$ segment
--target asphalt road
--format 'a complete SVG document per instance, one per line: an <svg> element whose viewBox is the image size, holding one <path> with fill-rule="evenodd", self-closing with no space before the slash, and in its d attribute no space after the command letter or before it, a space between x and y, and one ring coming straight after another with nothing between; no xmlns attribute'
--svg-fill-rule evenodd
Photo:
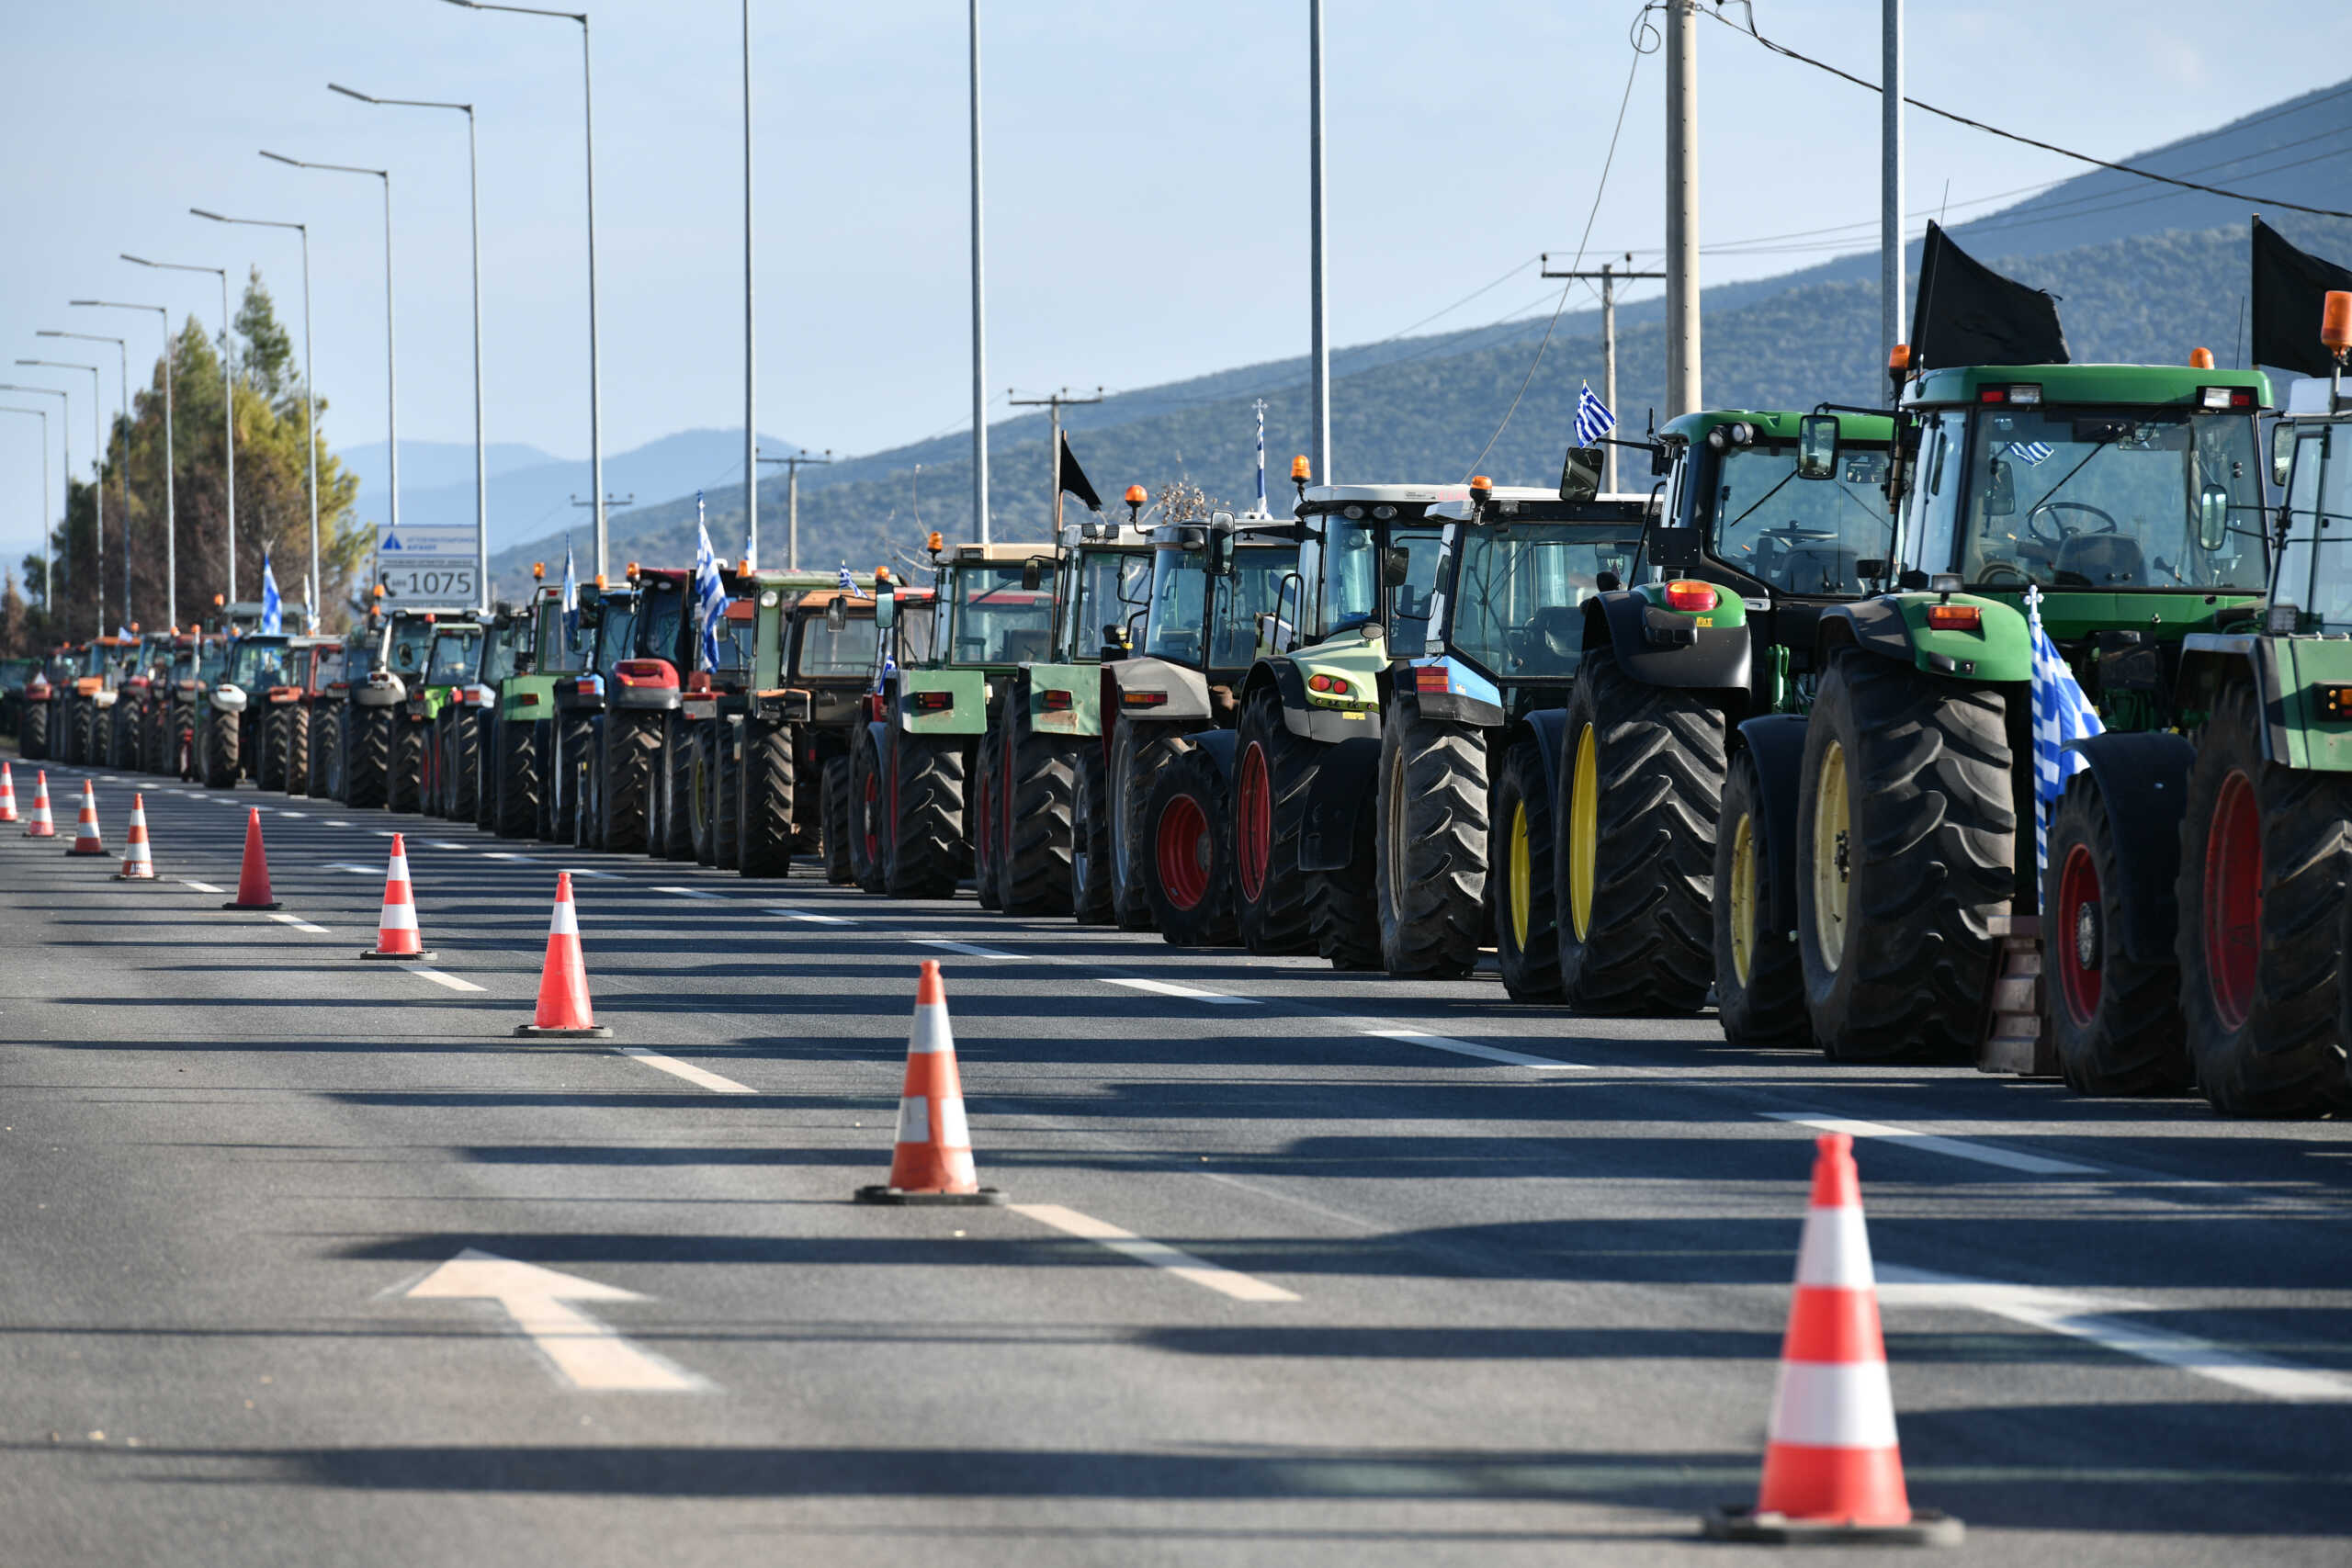
<svg viewBox="0 0 2352 1568"><path fill-rule="evenodd" d="M2106 1102L1958 1069L1858 1069L1725 1047L1711 1021L1614 1022L1510 1005L1493 978L1417 986L980 911L613 856L584 858L440 822L97 775L107 847L119 856L132 788L144 788L160 884L116 884L109 862L65 858L81 771L50 768L60 840L0 836L0 1560L11 1563L979 1564L1723 1562L1762 1549L1699 1544L1699 1512L1753 1497L1817 1122L1854 1123L1912 1500L1964 1518L1969 1540L1939 1560L2024 1565L2352 1562L2352 1129L2217 1121L2199 1101ZM918 961L943 961L980 1168L1012 1207L891 1210L847 1201L886 1173ZM574 868L592 987L611 1043L524 1043L557 870ZM391 829L404 829L431 969L368 963ZM282 918L222 910L252 803L261 803Z"/></svg>

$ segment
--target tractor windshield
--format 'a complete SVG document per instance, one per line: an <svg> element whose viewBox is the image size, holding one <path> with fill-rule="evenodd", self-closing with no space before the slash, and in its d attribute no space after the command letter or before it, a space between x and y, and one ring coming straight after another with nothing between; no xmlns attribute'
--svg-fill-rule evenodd
<svg viewBox="0 0 2352 1568"><path fill-rule="evenodd" d="M1323 604L1326 632L1336 632L1374 617L1379 608L1378 591L1382 580L1379 545L1407 551L1404 582L1390 589L1387 606L1387 649L1392 657L1413 657L1428 651L1434 634L1430 622L1442 540L1439 527L1418 525L1381 529L1370 522L1333 513L1325 517Z"/></svg>
<svg viewBox="0 0 2352 1568"><path fill-rule="evenodd" d="M1049 580L1035 591L1023 587L1023 567L1016 563L959 565L955 571L950 660L955 664L1021 664L1048 657L1053 604Z"/></svg>
<svg viewBox="0 0 2352 1568"><path fill-rule="evenodd" d="M684 586L665 580L651 580L643 587L638 602L639 648L649 657L668 660L676 659L684 604Z"/></svg>
<svg viewBox="0 0 2352 1568"><path fill-rule="evenodd" d="M228 650L224 643L217 638L205 643L201 649L197 664L197 679L203 684L209 685L218 682L226 666Z"/></svg>
<svg viewBox="0 0 2352 1568"><path fill-rule="evenodd" d="M1147 605L1153 558L1140 553L1099 551L1084 552L1076 571L1077 582L1065 631L1068 651L1072 658L1084 659L1098 656L1107 626L1129 630L1133 617Z"/></svg>
<svg viewBox="0 0 2352 1568"><path fill-rule="evenodd" d="M341 645L321 648L310 672L311 691L322 691L333 684L343 681L345 651Z"/></svg>
<svg viewBox="0 0 2352 1568"><path fill-rule="evenodd" d="M445 628L436 636L432 648L425 684L433 687L454 686L469 682L472 678L474 661L481 634Z"/></svg>
<svg viewBox="0 0 2352 1568"><path fill-rule="evenodd" d="M1255 659L1258 615L1274 611L1282 584L1295 573L1298 552L1295 545L1239 547L1235 553L1235 570L1230 575L1215 580L1215 608L1212 619L1208 668L1212 670L1246 670ZM1294 587L1291 596L1294 609L1297 594Z"/></svg>
<svg viewBox="0 0 2352 1568"><path fill-rule="evenodd" d="M1487 526L1463 528L1454 581L1450 640L1453 650L1505 682L1568 678L1580 661L1584 635L1583 603L1598 592L1597 578L1606 570L1626 579L1642 541L1586 525L1522 523L1506 530Z"/></svg>
<svg viewBox="0 0 2352 1568"><path fill-rule="evenodd" d="M284 671L288 646L285 640L249 637L240 641L233 655L228 677L230 683L249 691L285 683Z"/></svg>
<svg viewBox="0 0 2352 1568"><path fill-rule="evenodd" d="M636 608L634 601L628 598L608 596L603 602L603 612L597 634L594 669L599 674L609 673L617 662L632 655Z"/></svg>
<svg viewBox="0 0 2352 1568"><path fill-rule="evenodd" d="M2052 587L2103 590L2168 589L2263 591L2266 585L2261 468L2255 420L2245 415L2193 416L2183 411L2144 408L2112 410L2002 408L1980 411L1967 448L1964 484L1953 483L1962 449L1941 420L1920 489L1945 494L1957 506L1958 569L1967 582L1996 589L2034 582Z"/></svg>
<svg viewBox="0 0 2352 1568"><path fill-rule="evenodd" d="M1143 649L1147 655L1195 668L1200 667L1206 612L1207 584L1204 552L1167 546L1154 549Z"/></svg>
<svg viewBox="0 0 2352 1568"><path fill-rule="evenodd" d="M567 634L567 617L559 602L549 597L539 605L535 644L542 655L536 660L542 672L571 672L581 669L577 635Z"/></svg>
<svg viewBox="0 0 2352 1568"><path fill-rule="evenodd" d="M820 613L798 617L797 648L794 650L791 667L795 676L814 679L834 677L862 677L874 669L879 642L879 631L870 612L850 615L837 632Z"/></svg>
<svg viewBox="0 0 2352 1568"><path fill-rule="evenodd" d="M1858 558L1888 558L1891 527L1884 491L1889 458L1884 448L1841 442L1835 474L1827 480L1807 480L1797 477L1795 443L1760 440L1725 452L1716 466L1707 523L1714 557L1779 591L1798 594L1849 595L1859 592Z"/></svg>
<svg viewBox="0 0 2352 1568"><path fill-rule="evenodd" d="M421 675L427 666L430 649L437 631L434 623L420 619L401 618L395 621L391 631L389 669L404 679L412 680Z"/></svg>
<svg viewBox="0 0 2352 1568"><path fill-rule="evenodd" d="M494 687L515 673L518 637L524 629L519 623L485 630L481 660L474 678L478 683Z"/></svg>
<svg viewBox="0 0 2352 1568"><path fill-rule="evenodd" d="M2352 632L2352 424L2299 428L2293 444L2293 461L2286 499L2287 525L2273 602L2293 604L2318 622L2316 629L2331 633Z"/></svg>

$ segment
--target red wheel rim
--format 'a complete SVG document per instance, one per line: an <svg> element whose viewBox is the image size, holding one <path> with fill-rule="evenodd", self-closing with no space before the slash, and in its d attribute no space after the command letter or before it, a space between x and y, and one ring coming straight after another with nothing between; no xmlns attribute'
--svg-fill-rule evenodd
<svg viewBox="0 0 2352 1568"><path fill-rule="evenodd" d="M1244 750L1238 771L1237 819L1238 832L1238 869L1243 896L1254 904L1262 895L1271 859L1271 790L1264 751L1261 746L1253 741Z"/></svg>
<svg viewBox="0 0 2352 1568"><path fill-rule="evenodd" d="M1209 884L1208 863L1210 855L1207 819L1197 801L1188 794L1173 797L1160 817L1156 841L1156 858L1162 888L1174 908L1188 911L1198 907L1206 895Z"/></svg>
<svg viewBox="0 0 2352 1568"><path fill-rule="evenodd" d="M2087 1027L2096 1017L2102 992L2103 934L2101 929L2104 910L2098 870L2086 845L2071 846L2061 874L2051 937L2058 954L2061 989L2076 1025Z"/></svg>
<svg viewBox="0 0 2352 1568"><path fill-rule="evenodd" d="M2243 1026L2252 1011L2259 957L2262 870L2261 825L2252 784L2244 772L2233 772L2223 782L2208 830L2204 883L2203 931L2213 1004L2222 1022L2231 1030Z"/></svg>

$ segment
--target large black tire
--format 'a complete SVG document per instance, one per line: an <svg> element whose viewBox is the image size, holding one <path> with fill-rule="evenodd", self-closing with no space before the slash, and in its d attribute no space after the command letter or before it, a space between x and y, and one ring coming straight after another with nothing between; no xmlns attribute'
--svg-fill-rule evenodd
<svg viewBox="0 0 2352 1568"><path fill-rule="evenodd" d="M1725 764L1724 713L1698 693L1644 684L1626 676L1605 649L1586 655L1567 708L1555 815L1558 948L1563 998L1579 1010L1606 1014L1693 1013L1704 1006L1713 970L1711 897L1716 829Z"/></svg>
<svg viewBox="0 0 2352 1568"><path fill-rule="evenodd" d="M1188 747L1159 771L1144 812L1146 842L1150 846L1146 884L1153 921L1168 943L1186 947L1230 945L1238 939L1233 907L1233 814L1228 780L1206 750Z"/></svg>
<svg viewBox="0 0 2352 1568"><path fill-rule="evenodd" d="M1383 966L1377 877L1378 814L1374 780L1365 780L1362 806L1356 814L1350 854L1344 866L1306 874L1308 921L1317 952L1336 969L1351 971L1378 970Z"/></svg>
<svg viewBox="0 0 2352 1568"><path fill-rule="evenodd" d="M344 749L343 792L340 798L354 810L382 807L387 802L387 787L393 765L393 738L398 716L391 708L351 706L344 716L349 730Z"/></svg>
<svg viewBox="0 0 2352 1568"><path fill-rule="evenodd" d="M1477 963L1486 919L1490 804L1485 737L1476 728L1423 717L1415 698L1401 695L1385 716L1381 759L1374 807L1376 818L1375 894L1382 964L1392 976L1457 978L1468 975Z"/></svg>
<svg viewBox="0 0 2352 1568"><path fill-rule="evenodd" d="M695 862L706 867L716 865L715 821L717 748L725 725L724 718L697 721L693 727L691 773L687 807Z"/></svg>
<svg viewBox="0 0 2352 1568"><path fill-rule="evenodd" d="M580 830L582 760L591 748L594 735L589 721L583 717L560 716L551 723L555 739L551 768L543 764L541 776L543 798L541 837L558 844L577 843Z"/></svg>
<svg viewBox="0 0 2352 1568"><path fill-rule="evenodd" d="M889 730L891 753L885 792L891 819L888 851L887 888L894 897L952 898L970 854L965 837L967 765L965 739L956 735L933 738L910 735L894 726Z"/></svg>
<svg viewBox="0 0 2352 1568"><path fill-rule="evenodd" d="M2016 894L2015 859L2018 837L2003 692L1928 675L1905 663L1856 648L1837 652L1822 681L1808 725L1799 784L1797 836L1798 936L1814 1036L1829 1056L1848 1060L1961 1060L1973 1056L1998 953L1992 922L2007 912ZM1824 791L1831 795L1831 819L1822 821Z"/></svg>
<svg viewBox="0 0 2352 1568"><path fill-rule="evenodd" d="M475 778L472 821L479 831L494 832L498 823L501 754L504 726L501 714L495 707L478 710L472 718Z"/></svg>
<svg viewBox="0 0 2352 1568"><path fill-rule="evenodd" d="M448 781L454 749L451 737L456 719L456 704L446 702L428 726L415 727L423 729L423 754L416 809L423 816L446 818L449 813Z"/></svg>
<svg viewBox="0 0 2352 1568"><path fill-rule="evenodd" d="M288 734L288 710L273 706L261 716L261 746L255 772L256 787L266 791L282 792L287 774Z"/></svg>
<svg viewBox="0 0 2352 1568"><path fill-rule="evenodd" d="M422 812L428 771L426 759L431 734L427 725L407 720L395 710L386 710L392 715L393 738L391 764L387 775L385 807L394 812Z"/></svg>
<svg viewBox="0 0 2352 1568"><path fill-rule="evenodd" d="M693 804L695 782L695 742L699 725L681 712L664 715L655 828L648 853L673 862L692 862L697 856Z"/></svg>
<svg viewBox="0 0 2352 1568"><path fill-rule="evenodd" d="M2217 1111L2236 1116L2310 1116L2351 1110L2352 972L2347 972L2347 912L2352 910L2352 785L2341 775L2285 768L2263 760L2257 728L2261 712L2251 686L2241 681L2222 693L2197 739L2182 829L2177 947L2188 1043L2200 1089Z"/></svg>
<svg viewBox="0 0 2352 1568"><path fill-rule="evenodd" d="M659 716L615 711L605 716L601 751L602 773L598 788L600 817L597 848L616 853L643 853L647 846L651 791L660 746Z"/></svg>
<svg viewBox="0 0 2352 1568"><path fill-rule="evenodd" d="M2180 1001L2181 977L2177 958L2167 950L2154 963L2137 961L2125 950L2122 870L2112 821L2093 774L2086 768L2068 780L2049 828L2044 886L2043 970L2051 1030L2066 1083L2078 1094L2109 1096L2172 1093L2194 1081Z"/></svg>
<svg viewBox="0 0 2352 1568"><path fill-rule="evenodd" d="M110 769L135 769L137 764L135 711L127 692L107 710L105 762Z"/></svg>
<svg viewBox="0 0 2352 1568"><path fill-rule="evenodd" d="M77 698L72 704L72 716L69 727L67 763L74 765L85 765L92 761L96 706L86 698Z"/></svg>
<svg viewBox="0 0 2352 1568"><path fill-rule="evenodd" d="M311 715L307 708L297 704L283 710L283 721L286 733L286 757L283 791L289 797L306 795L310 790Z"/></svg>
<svg viewBox="0 0 2352 1568"><path fill-rule="evenodd" d="M1072 818L1079 750L1086 741L1036 731L1025 703L1017 694L1010 704L1003 750L1001 795L1003 802L1001 884L1002 910L1017 916L1067 916L1072 909Z"/></svg>
<svg viewBox="0 0 2352 1568"><path fill-rule="evenodd" d="M786 877L791 868L797 786L794 732L790 726L751 717L744 721L742 734L740 874L748 877Z"/></svg>
<svg viewBox="0 0 2352 1568"><path fill-rule="evenodd" d="M717 727L711 776L713 788L712 829L714 865L721 871L734 871L740 867L741 853L741 784L739 776L742 764L742 725L721 719Z"/></svg>
<svg viewBox="0 0 2352 1568"><path fill-rule="evenodd" d="M823 762L821 792L823 815L822 853L825 880L832 886L850 886L855 883L851 852L853 829L851 818L851 758L837 755Z"/></svg>
<svg viewBox="0 0 2352 1568"><path fill-rule="evenodd" d="M1001 734L992 723L978 747L975 775L969 781L967 829L978 901L983 909L996 910L1003 908L1003 879L1001 854L1005 827L1005 815L1001 788L1004 775L1004 750Z"/></svg>
<svg viewBox="0 0 2352 1568"><path fill-rule="evenodd" d="M1802 962L1792 931L1771 928L1762 913L1770 899L1770 847L1759 772L1753 754L1743 748L1732 756L1725 777L1713 866L1714 983L1719 1021L1727 1041L1742 1046L1804 1048L1812 1044Z"/></svg>
<svg viewBox="0 0 2352 1568"><path fill-rule="evenodd" d="M878 895L887 892L888 827L886 787L877 745L871 730L861 727L853 742L850 773L850 828L849 852L854 882L865 892Z"/></svg>
<svg viewBox="0 0 2352 1568"><path fill-rule="evenodd" d="M345 789L345 752L344 731L345 715L341 705L324 706L313 715L313 734L311 739L311 771L309 792L311 797L333 802L342 800Z"/></svg>
<svg viewBox="0 0 2352 1568"><path fill-rule="evenodd" d="M1317 949L1308 906L1308 878L1298 864L1308 795L1324 748L1290 733L1284 723L1281 697L1271 684L1251 693L1238 715L1233 780L1237 921L1241 942L1254 953L1290 953Z"/></svg>
<svg viewBox="0 0 2352 1568"><path fill-rule="evenodd" d="M173 770L173 708L167 695L152 703L144 717L144 736L142 746L144 771L154 775L168 776Z"/></svg>
<svg viewBox="0 0 2352 1568"><path fill-rule="evenodd" d="M1495 784L1491 811L1487 884L1497 942L1498 967L1509 996L1521 1002L1557 1002L1561 998L1554 883L1554 794L1543 766L1539 741L1524 735L1506 750Z"/></svg>
<svg viewBox="0 0 2352 1568"><path fill-rule="evenodd" d="M1107 795L1113 815L1107 831L1111 850L1110 882L1114 922L1123 931L1150 930L1151 915L1148 886L1151 851L1144 814L1159 772L1192 741L1162 726L1123 724L1114 733Z"/></svg>
<svg viewBox="0 0 2352 1568"><path fill-rule="evenodd" d="M536 723L500 723L501 735L494 747L497 761L495 832L501 837L519 839L536 837L540 811L540 798L544 786L537 753L541 727Z"/></svg>
<svg viewBox="0 0 2352 1568"><path fill-rule="evenodd" d="M1082 744L1078 756L1071 811L1071 902L1073 918L1081 925L1108 926L1116 923L1112 879L1112 812L1108 795L1108 770L1099 742Z"/></svg>
<svg viewBox="0 0 2352 1568"><path fill-rule="evenodd" d="M241 728L237 716L215 710L208 717L205 728L203 782L206 789L234 790L239 780Z"/></svg>
<svg viewBox="0 0 2352 1568"><path fill-rule="evenodd" d="M446 815L455 822L477 822L481 812L480 796L483 779L494 776L486 770L482 754L483 725L492 716L475 709L460 708L452 727L447 763L448 806Z"/></svg>
<svg viewBox="0 0 2352 1568"><path fill-rule="evenodd" d="M42 761L48 759L52 702L28 702L24 710L20 740L20 755L26 761Z"/></svg>

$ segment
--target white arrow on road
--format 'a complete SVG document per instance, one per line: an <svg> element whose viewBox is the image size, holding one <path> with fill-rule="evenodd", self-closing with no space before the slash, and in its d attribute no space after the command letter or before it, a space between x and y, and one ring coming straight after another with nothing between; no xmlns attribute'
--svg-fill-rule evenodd
<svg viewBox="0 0 2352 1568"><path fill-rule="evenodd" d="M614 1330L564 1303L580 1301L642 1301L645 1297L626 1290L469 1248L437 1268L402 1293L408 1298L484 1299L495 1301L567 1382L580 1389L600 1392L687 1392L707 1387L705 1381L659 1357L633 1346Z"/></svg>

